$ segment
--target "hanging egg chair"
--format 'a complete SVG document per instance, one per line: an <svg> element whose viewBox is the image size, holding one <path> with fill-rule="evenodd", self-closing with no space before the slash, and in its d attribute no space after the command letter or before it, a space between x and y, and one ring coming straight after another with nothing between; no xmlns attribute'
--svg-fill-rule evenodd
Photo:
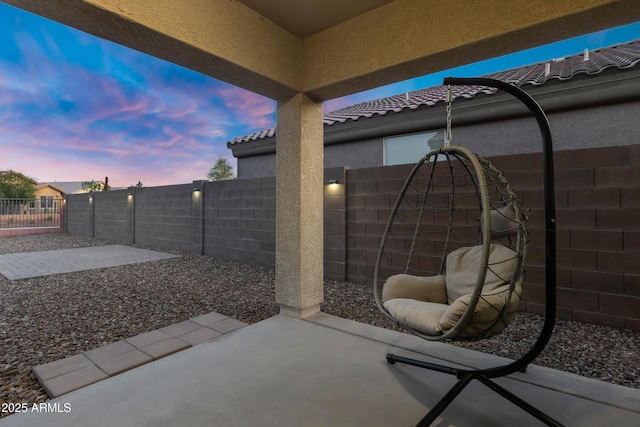
<svg viewBox="0 0 640 427"><path fill-rule="evenodd" d="M500 333L508 326L520 303L525 272L528 238L526 224L527 216L515 192L502 173L487 160L462 147L451 145L451 92L449 88L447 99L447 127L444 147L430 152L420 159L407 178L392 210L379 248L374 275L374 295L377 307L398 325L427 340L436 341L484 339ZM503 90L517 98L533 113L541 132L542 140L545 220L545 321L537 339L531 348L518 359L505 365L481 369L457 368L387 353L388 364L402 363L456 376L457 382L417 425L429 426L473 379L478 380L547 425L558 426L563 425L491 380L519 371L525 372L528 365L543 351L553 332L556 309L556 272L555 211L552 142L548 120L540 106L524 91L508 83L488 78L446 78L444 85L487 86Z"/></svg>
<svg viewBox="0 0 640 427"><path fill-rule="evenodd" d="M480 339L500 333L508 325L519 305L522 288L527 245L526 216L515 193L503 175L488 161L463 147L446 146L426 154L416 165L405 182L390 216L379 250L374 280L376 304L385 314L403 327L427 340Z"/></svg>

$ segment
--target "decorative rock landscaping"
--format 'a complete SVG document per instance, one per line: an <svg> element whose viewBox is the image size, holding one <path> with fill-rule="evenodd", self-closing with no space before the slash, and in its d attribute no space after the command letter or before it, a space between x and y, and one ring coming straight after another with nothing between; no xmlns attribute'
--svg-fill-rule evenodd
<svg viewBox="0 0 640 427"><path fill-rule="evenodd" d="M27 403L43 402L49 398L33 372L33 367L88 354L100 347L119 342L142 347L152 344L158 329L170 335L183 322L213 312L250 324L265 319L278 313L274 292L274 271L194 254L175 252L181 257L139 264L10 281L0 275L0 402ZM640 388L640 333L574 322L558 321L553 337L545 350L536 360L536 364L635 388ZM349 283L325 281L325 302L322 310L333 315L391 329L395 326L376 309L370 287ZM504 334L474 343L455 344L502 356L514 358L528 349L530 342L535 339L543 321L539 316L520 313ZM114 243L84 237L68 235L42 235L0 238L0 254L105 245ZM195 329L176 335L187 342L196 335ZM156 354L149 346L147 355Z"/></svg>

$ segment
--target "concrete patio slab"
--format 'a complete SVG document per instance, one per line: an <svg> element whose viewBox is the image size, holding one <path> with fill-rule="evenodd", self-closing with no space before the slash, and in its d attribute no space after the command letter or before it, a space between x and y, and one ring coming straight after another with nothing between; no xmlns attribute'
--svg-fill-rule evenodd
<svg viewBox="0 0 640 427"><path fill-rule="evenodd" d="M89 386L51 401L71 408L70 413L20 413L0 420L0 427L27 426L172 426L176 425L203 426L414 426L448 390L455 381L453 376L404 365L388 365L385 356L388 351L429 361L469 367L489 367L505 363L503 359L444 344L427 342L412 336L321 314L306 320L277 316ZM640 426L640 391L531 365L527 372L498 380L499 384L567 426L595 427L605 425ZM435 422L440 426L488 426L493 427L538 426L541 422L474 380Z"/></svg>
<svg viewBox="0 0 640 427"><path fill-rule="evenodd" d="M120 245L99 246L49 251L18 253L0 255L0 274L4 275L8 280L16 280L65 273L133 264L179 257L178 255Z"/></svg>

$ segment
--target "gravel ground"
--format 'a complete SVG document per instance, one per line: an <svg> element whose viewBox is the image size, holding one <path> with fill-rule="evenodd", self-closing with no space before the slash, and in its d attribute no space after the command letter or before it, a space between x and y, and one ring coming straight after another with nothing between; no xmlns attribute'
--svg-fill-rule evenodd
<svg viewBox="0 0 640 427"><path fill-rule="evenodd" d="M274 315L278 312L274 294L274 272L270 270L194 254L174 252L180 254L181 258L103 269L15 281L9 281L0 275L0 402L23 403L30 404L47 400L46 394L30 370L32 366L50 362L199 315L215 311L248 323L254 323ZM640 333L566 321L558 321L555 332L547 348L536 360L536 364L630 387L640 389ZM326 280L323 311L341 317L392 329L394 325L376 309L369 286ZM510 327L500 336L478 342L454 344L515 359L527 350L542 327L543 317L520 312ZM5 238L0 238L0 254L104 245L112 242L70 235L42 235Z"/></svg>

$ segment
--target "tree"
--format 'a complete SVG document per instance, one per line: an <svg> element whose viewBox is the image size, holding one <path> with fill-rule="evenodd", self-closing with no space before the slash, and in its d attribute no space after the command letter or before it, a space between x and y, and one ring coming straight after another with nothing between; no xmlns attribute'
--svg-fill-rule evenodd
<svg viewBox="0 0 640 427"><path fill-rule="evenodd" d="M88 181L82 182L82 189L88 192L89 191L103 191L105 190L104 185L103 183L92 180L93 181Z"/></svg>
<svg viewBox="0 0 640 427"><path fill-rule="evenodd" d="M35 199L35 186L37 183L35 179L18 172L11 170L0 171L0 197L5 198L16 198Z"/></svg>
<svg viewBox="0 0 640 427"><path fill-rule="evenodd" d="M233 179L234 177L231 165L229 165L226 158L219 158L214 166L208 171L207 178L211 181L216 181Z"/></svg>

